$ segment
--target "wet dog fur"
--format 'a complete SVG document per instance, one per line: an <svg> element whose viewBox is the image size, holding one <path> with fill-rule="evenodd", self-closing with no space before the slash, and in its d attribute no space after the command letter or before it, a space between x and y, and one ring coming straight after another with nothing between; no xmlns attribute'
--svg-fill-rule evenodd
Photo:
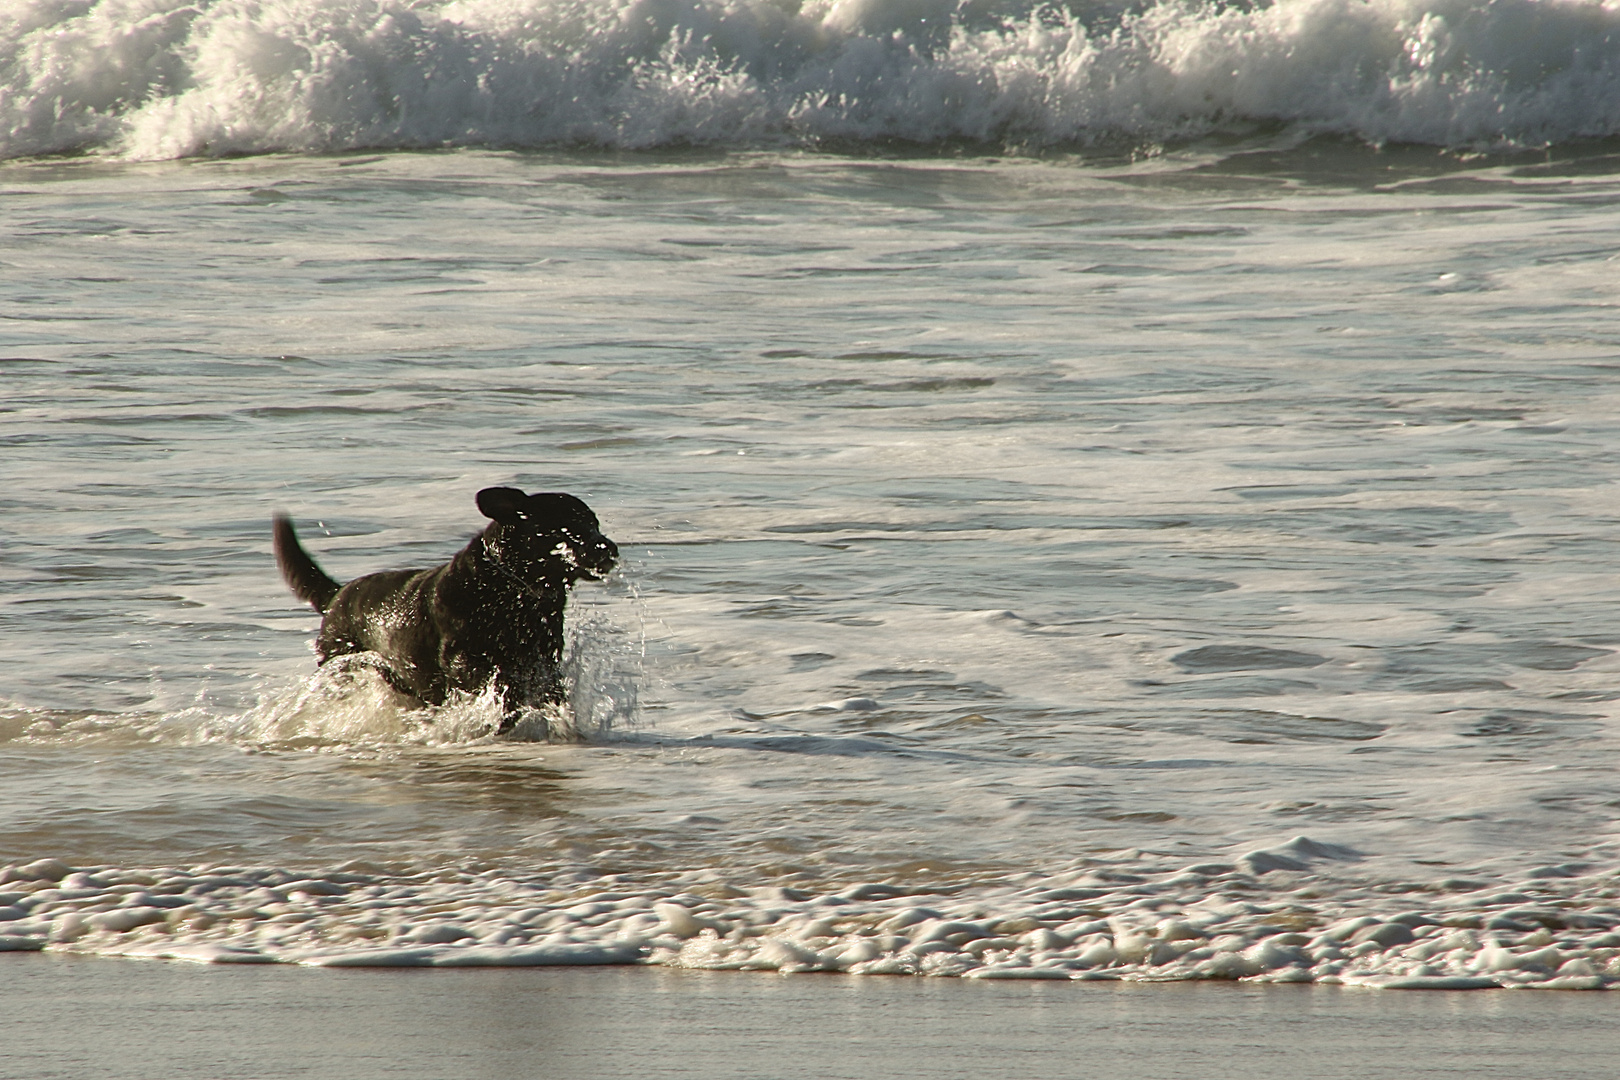
<svg viewBox="0 0 1620 1080"><path fill-rule="evenodd" d="M526 708L559 703L567 696L560 675L565 605L569 588L578 580L600 580L617 561L617 546L602 534L596 517L583 501L564 493L527 494L515 488L493 487L477 492L477 507L492 522L450 561L432 569L391 571L365 575L342 585L326 575L302 547L287 516L274 517L272 546L280 571L293 592L324 615L316 647L320 663L355 653L373 654L381 674L394 688L428 704L442 705L454 691L477 694L494 685L502 699L501 731L509 731Z"/></svg>

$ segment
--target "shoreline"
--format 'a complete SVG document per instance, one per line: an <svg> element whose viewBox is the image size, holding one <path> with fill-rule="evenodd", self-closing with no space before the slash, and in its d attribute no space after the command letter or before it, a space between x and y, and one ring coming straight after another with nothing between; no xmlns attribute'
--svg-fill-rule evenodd
<svg viewBox="0 0 1620 1080"><path fill-rule="evenodd" d="M165 1075L166 1080L266 1080L546 1076L547 1080L611 1076L827 1078L921 1075L931 1078L1129 1076L1134 1080L1331 1080L1387 1076L1520 1078L1553 1070L1562 1078L1608 1078L1620 1053L1620 1031L1607 995L1476 991L1401 993L1350 987L1232 983L1016 982L670 970L644 967L328 970L292 966L161 963L30 953L4 956L8 1036L0 1060L4 1080Z"/></svg>

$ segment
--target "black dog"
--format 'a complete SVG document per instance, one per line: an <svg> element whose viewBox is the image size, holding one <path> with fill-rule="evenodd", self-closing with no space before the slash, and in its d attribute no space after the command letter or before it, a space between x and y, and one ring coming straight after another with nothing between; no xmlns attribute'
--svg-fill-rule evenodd
<svg viewBox="0 0 1620 1080"><path fill-rule="evenodd" d="M562 492L528 495L514 488L494 487L477 492L477 508L493 522L450 562L430 570L381 572L360 577L342 586L325 574L300 545L289 518L279 515L274 519L273 548L279 568L294 593L324 614L316 651L322 664L336 656L364 652L376 654L381 675L396 689L435 706L444 703L452 690L478 694L493 684L501 693L504 713L500 731L513 727L524 708L561 702L566 697L559 672L567 591L577 580L600 580L617 562L617 546L601 534L597 519L583 501Z"/></svg>

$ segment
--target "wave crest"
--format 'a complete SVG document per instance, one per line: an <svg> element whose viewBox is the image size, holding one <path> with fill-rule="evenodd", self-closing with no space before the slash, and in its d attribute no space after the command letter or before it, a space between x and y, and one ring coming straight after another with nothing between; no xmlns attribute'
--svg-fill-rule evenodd
<svg viewBox="0 0 1620 1080"><path fill-rule="evenodd" d="M25 0L0 16L0 157L94 150L143 160L221 153L455 146L812 146L825 141L966 141L1008 148L1144 143L1279 122L1307 132L1452 146L1540 145L1620 133L1620 10L1569 0L1279 0L1275 4L1085 3L1058 6L1022 0L112 0Z"/></svg>

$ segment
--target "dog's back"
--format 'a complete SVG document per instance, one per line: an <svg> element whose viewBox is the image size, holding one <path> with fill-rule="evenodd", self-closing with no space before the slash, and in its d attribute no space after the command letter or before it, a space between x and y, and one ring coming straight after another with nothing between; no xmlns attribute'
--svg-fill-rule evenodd
<svg viewBox="0 0 1620 1080"><path fill-rule="evenodd" d="M343 585L326 610L316 648L321 661L353 653L373 653L387 660L384 674L395 687L432 704L442 704L452 689L476 689L489 680L494 669L474 656L471 663L465 646L465 619L486 613L452 610L459 605L444 602L456 593L453 578L459 556L446 565L426 570L385 571L362 576Z"/></svg>

